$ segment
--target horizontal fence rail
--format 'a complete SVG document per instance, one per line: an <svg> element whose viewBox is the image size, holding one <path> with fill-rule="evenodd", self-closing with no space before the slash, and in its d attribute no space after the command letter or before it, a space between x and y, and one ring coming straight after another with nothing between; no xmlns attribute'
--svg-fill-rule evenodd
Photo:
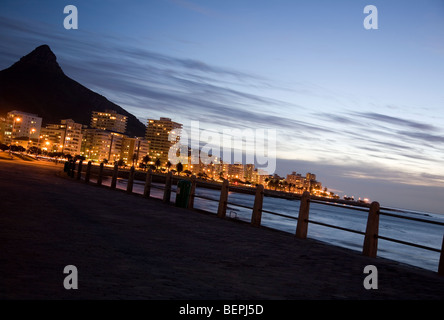
<svg viewBox="0 0 444 320"><path fill-rule="evenodd" d="M309 219L308 222L311 223L319 225L336 229L340 230L354 233L364 235L367 233L360 231L348 228L338 226L321 222L312 220Z"/></svg>
<svg viewBox="0 0 444 320"><path fill-rule="evenodd" d="M381 215L389 216L398 218L402 219L415 221L427 223L431 224L444 226L444 223L442 222L419 218L413 217L404 216L396 214L388 213L384 212L380 212Z"/></svg>
<svg viewBox="0 0 444 320"><path fill-rule="evenodd" d="M230 187L227 180L223 181L222 185L203 181L198 181L195 176L190 177L177 176L173 177L171 172L164 174L154 174L151 169L146 172L137 172L138 175L144 175L145 184L144 189L144 196L150 198L150 188L163 190L163 201L169 204L172 190L172 183L184 180L191 182L190 190L182 190L177 186L176 191L176 206L179 196L188 191L185 208L194 209L194 199L198 198L218 203L217 216L225 219L228 205L252 210L251 224L257 227L261 226L261 218L263 213L277 216L297 221L295 237L301 239L307 239L308 224L314 224L357 234L364 236L362 253L367 256L376 257L379 239L440 253L438 269L438 274L444 275L444 238L440 249L379 235L379 217L383 215L399 219L409 220L436 225L444 226L444 222L435 221L416 217L405 216L395 213L396 209L381 207L378 202L374 202L369 205L364 204L358 205L347 204L312 198L308 192L290 198L300 202L298 217L267 210L262 208L264 196L276 196L276 194L265 194L263 185L257 185L256 189ZM363 212L367 214L366 232L309 219L310 203L315 203L328 206L333 206ZM116 164L108 174L112 176L110 189L115 189L119 174L128 179L126 191L131 194L136 173L134 166L127 170L120 170ZM228 201L229 191L249 194L254 196L253 206ZM64 170L68 176L78 180L82 179L83 164L81 160L77 166L77 175L75 175L75 162L66 162ZM196 186L215 189L220 191L219 199L196 194ZM98 168L96 185L102 186L104 173L104 166L102 162ZM91 184L92 167L90 160L86 167L84 179L85 183ZM152 184L154 178L164 182L164 186Z"/></svg>

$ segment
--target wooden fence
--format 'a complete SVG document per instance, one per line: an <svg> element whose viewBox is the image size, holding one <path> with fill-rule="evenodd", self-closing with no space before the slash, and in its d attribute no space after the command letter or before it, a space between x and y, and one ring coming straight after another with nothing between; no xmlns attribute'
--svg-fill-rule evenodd
<svg viewBox="0 0 444 320"><path fill-rule="evenodd" d="M230 188L227 180L224 180L220 188L220 195L219 200L212 199L200 196L199 197L207 200L218 201L217 217L222 218L226 218L227 206L229 204L246 208L252 210L251 221L251 225L257 227L261 226L262 213L270 214L297 220L297 224L295 232L295 237L299 239L307 239L308 227L310 223L363 235L364 239L362 249L362 254L371 257L376 257L378 249L378 239L381 239L440 253L438 269L438 273L444 276L444 235L442 243L441 249L434 248L379 235L379 219L380 215L385 215L395 217L401 219L406 219L444 226L442 222L404 216L395 213L381 212L381 208L379 202L372 202L368 209L357 205L356 207L348 206L347 208L355 210L364 211L368 213L366 228L365 232L342 227L313 220L309 218L310 208L310 202L326 205L343 206L331 202L315 199L311 199L309 192L305 192L299 199L300 203L298 216L296 217L263 209L264 189L263 185L257 185L254 195L254 206L250 207L239 204L228 202L228 196L229 190L235 192L236 188ZM163 188L163 202L170 203L170 199L172 190L173 178L172 173L170 172L165 175L165 185ZM191 184L187 206L188 209L193 209L196 196L196 191L197 180L194 175L189 179ZM151 193L153 174L151 169L145 173L145 180L143 196L149 198ZM136 170L131 166L127 176L125 171L125 175L128 179L126 192L132 193ZM119 176L119 168L117 164L113 167L110 188L116 189L117 180ZM90 183L92 165L89 161L85 169L84 183ZM104 171L104 165L101 163L98 170L96 185L102 185ZM83 165L81 160L78 165L76 179L81 180ZM74 177L74 172L68 172L69 176ZM188 179L181 176L180 179ZM391 209L384 208L386 211Z"/></svg>

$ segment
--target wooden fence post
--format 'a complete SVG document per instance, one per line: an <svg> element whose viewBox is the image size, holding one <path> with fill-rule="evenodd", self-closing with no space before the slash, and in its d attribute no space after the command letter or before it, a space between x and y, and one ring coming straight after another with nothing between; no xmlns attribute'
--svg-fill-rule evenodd
<svg viewBox="0 0 444 320"><path fill-rule="evenodd" d="M115 163L113 173L111 184L111 188L114 189L116 188L118 173L118 163Z"/></svg>
<svg viewBox="0 0 444 320"><path fill-rule="evenodd" d="M88 161L85 175L85 183L89 183L91 170L91 161Z"/></svg>
<svg viewBox="0 0 444 320"><path fill-rule="evenodd" d="M263 205L264 191L264 186L260 184L258 184L256 190L255 198L254 203L251 220L251 224L254 226L259 227L261 224L262 209Z"/></svg>
<svg viewBox="0 0 444 320"><path fill-rule="evenodd" d="M438 270L438 274L444 276L444 235L443 238L441 250L439 263Z"/></svg>
<svg viewBox="0 0 444 320"><path fill-rule="evenodd" d="M101 186L102 184L103 171L104 163L102 163L104 162L100 163L99 172L98 174L97 185Z"/></svg>
<svg viewBox="0 0 444 320"><path fill-rule="evenodd" d="M219 203L218 207L217 216L221 218L225 218L226 217L226 213L228 197L229 184L227 179L224 179L221 190Z"/></svg>
<svg viewBox="0 0 444 320"><path fill-rule="evenodd" d="M192 209L194 206L195 191L196 187L196 177L197 176L193 175L191 177L191 187L189 196L188 207L190 209Z"/></svg>
<svg viewBox="0 0 444 320"><path fill-rule="evenodd" d="M143 196L147 198L151 197L150 196L151 185L152 177L152 171L153 170L149 169L146 175L146 180L144 188L144 192Z"/></svg>
<svg viewBox="0 0 444 320"><path fill-rule="evenodd" d="M307 191L305 191L302 196L301 200L300 201L300 205L296 232L295 236L298 238L303 239L307 239L308 227L309 210L310 204L310 193Z"/></svg>
<svg viewBox="0 0 444 320"><path fill-rule="evenodd" d="M132 193L133 187L135 170L134 166L131 166L129 173L129 175L127 185L127 193Z"/></svg>
<svg viewBox="0 0 444 320"><path fill-rule="evenodd" d="M378 240L379 220L380 204L377 202L372 202L370 206L367 223L365 236L363 246L363 255L375 258L377 255Z"/></svg>
<svg viewBox="0 0 444 320"><path fill-rule="evenodd" d="M166 176L165 188L164 191L163 202L168 203L170 202L171 191L172 177L172 172L168 172L168 173Z"/></svg>
<svg viewBox="0 0 444 320"><path fill-rule="evenodd" d="M78 170L76 179L79 180L81 179L82 167L83 162L84 161L80 160L78 166Z"/></svg>

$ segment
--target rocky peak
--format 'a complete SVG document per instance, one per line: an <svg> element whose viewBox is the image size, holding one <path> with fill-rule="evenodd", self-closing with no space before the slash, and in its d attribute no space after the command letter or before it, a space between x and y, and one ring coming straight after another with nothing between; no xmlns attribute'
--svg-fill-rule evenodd
<svg viewBox="0 0 444 320"><path fill-rule="evenodd" d="M16 68L30 68L28 67L34 68L43 69L48 72L58 72L63 73L62 69L57 62L57 59L55 55L51 50L49 46L45 44L38 47L28 54L22 58L11 67Z"/></svg>

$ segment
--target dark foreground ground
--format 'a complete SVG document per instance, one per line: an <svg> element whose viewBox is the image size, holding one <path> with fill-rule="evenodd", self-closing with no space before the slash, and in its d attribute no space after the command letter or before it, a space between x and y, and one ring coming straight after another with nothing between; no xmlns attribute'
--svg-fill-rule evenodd
<svg viewBox="0 0 444 320"><path fill-rule="evenodd" d="M380 258L372 259L363 256L358 252L332 246L317 241L296 239L291 235L238 222L220 219L213 215L178 208L158 201L73 181L57 175L63 167L47 163L0 160L0 299L133 299L216 300L258 299L262 300L315 299L391 299L444 300L444 278L433 272L412 267ZM376 265L378 272L378 290L366 290L363 285L365 265ZM68 264L78 268L78 290L66 290L62 284L66 276L63 271Z"/></svg>

